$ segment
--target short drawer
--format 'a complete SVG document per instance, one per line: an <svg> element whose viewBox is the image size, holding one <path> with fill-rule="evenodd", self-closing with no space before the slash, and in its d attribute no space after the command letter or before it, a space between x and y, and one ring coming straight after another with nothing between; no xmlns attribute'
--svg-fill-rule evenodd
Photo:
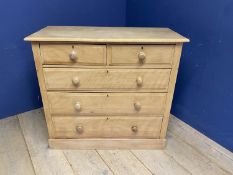
<svg viewBox="0 0 233 175"><path fill-rule="evenodd" d="M163 115L165 106L166 97L166 93L73 93L51 92L47 92L48 98L50 105L50 110L53 115L67 115L67 116L71 115L75 116L88 115L125 115L123 114L132 115L136 115L147 114L149 115L154 114Z"/></svg>
<svg viewBox="0 0 233 175"><path fill-rule="evenodd" d="M43 64L70 64L91 65L105 65L106 63L106 45L93 45L77 44L71 45L73 44L41 44L40 46L42 58L43 60Z"/></svg>
<svg viewBox="0 0 233 175"><path fill-rule="evenodd" d="M45 80L46 86L48 90L72 90L81 91L85 90L92 91L90 90L97 91L105 91L118 90L116 91L123 90L142 91L167 92L168 84L169 83L170 69L107 69L85 69L63 68L44 68Z"/></svg>
<svg viewBox="0 0 233 175"><path fill-rule="evenodd" d="M159 138L162 120L162 117L130 117L124 116L104 117L80 117L76 118L72 117L57 117L53 118L55 138Z"/></svg>
<svg viewBox="0 0 233 175"><path fill-rule="evenodd" d="M109 65L141 65L139 66L158 64L164 64L170 66L172 65L172 62L174 53L175 45L111 45L109 51L110 49L109 54L110 56L108 62Z"/></svg>

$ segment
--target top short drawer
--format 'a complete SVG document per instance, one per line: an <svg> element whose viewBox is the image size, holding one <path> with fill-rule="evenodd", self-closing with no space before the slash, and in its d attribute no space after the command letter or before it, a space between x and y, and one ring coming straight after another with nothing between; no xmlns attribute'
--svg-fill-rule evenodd
<svg viewBox="0 0 233 175"><path fill-rule="evenodd" d="M42 44L40 45L42 58L43 60L43 64L71 64L90 65L105 65L106 63L106 45L97 45L77 44Z"/></svg>
<svg viewBox="0 0 233 175"><path fill-rule="evenodd" d="M166 66L171 67L174 53L175 45L111 45L109 51L110 58L109 59L109 65L122 65L147 66L151 66L161 64L168 65Z"/></svg>

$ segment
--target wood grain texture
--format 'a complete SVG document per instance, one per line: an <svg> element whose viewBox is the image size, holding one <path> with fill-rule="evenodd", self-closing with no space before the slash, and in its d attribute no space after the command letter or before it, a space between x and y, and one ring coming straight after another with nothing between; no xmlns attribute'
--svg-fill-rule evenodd
<svg viewBox="0 0 233 175"><path fill-rule="evenodd" d="M194 174L221 175L232 174L231 171L233 162L232 158L232 153L173 116L170 121L168 133L168 146L163 150L114 150L104 151L102 150L97 152L93 150L52 150L47 147L47 139L46 124L41 109L37 109L19 115L20 125L16 116L0 120L0 173L5 175L25 174L33 175L34 173L30 167L30 159L26 157L30 156L32 161L31 166L35 167L35 174L51 175L68 174L82 175L101 174L107 175L116 174L138 174L137 172L143 174L144 168L152 174L173 175ZM77 145L82 147L82 149L94 147L94 143L99 148L105 148L106 144L111 144L115 146L113 148L117 149L116 145L123 147L127 145L130 148L138 149L138 146L151 148L154 143L161 143L161 140L151 139L105 139L87 139L70 139L63 141L59 139L55 141L60 148L68 148L72 147L77 149ZM64 171L66 165L71 168L71 173ZM67 161L63 162L64 158L57 156L63 154ZM30 154L26 153L28 148ZM26 141L25 145L24 136Z"/></svg>
<svg viewBox="0 0 233 175"><path fill-rule="evenodd" d="M44 68L45 82L48 90L64 90L87 91L139 91L141 92L146 91L163 92L167 92L170 74L171 70L169 69L88 69L66 68ZM77 86L73 84L72 80L75 78L78 78L80 82ZM136 83L139 76L143 82L141 86Z"/></svg>
<svg viewBox="0 0 233 175"><path fill-rule="evenodd" d="M153 64L166 64L171 65L172 63L174 52L174 46L176 45L142 45L138 44L140 45L112 45L108 46L110 47L108 56L109 62L108 60L109 65L141 65L141 67L148 64L152 65ZM139 60L139 53L143 53L145 54L145 58L143 62Z"/></svg>
<svg viewBox="0 0 233 175"><path fill-rule="evenodd" d="M177 44L175 48L174 56L173 61L173 67L171 71L169 84L168 89L167 97L166 102L166 106L164 114L164 116L162 124L161 133L160 138L165 138L166 136L167 128L170 115L170 112L173 98L175 86L178 70L181 54L182 48L182 44Z"/></svg>
<svg viewBox="0 0 233 175"><path fill-rule="evenodd" d="M95 150L65 150L63 151L67 159L72 167L75 174L80 175L113 175L112 171L111 171Z"/></svg>
<svg viewBox="0 0 233 175"><path fill-rule="evenodd" d="M13 116L8 118L0 120L0 174L3 175L33 175L35 174L27 148L26 144L19 125L18 118L15 116Z"/></svg>
<svg viewBox="0 0 233 175"><path fill-rule="evenodd" d="M128 117L124 116L106 117L89 117L59 117L53 118L55 129L55 138L159 138L162 118L160 117ZM75 130L78 126L82 127L82 132L80 133ZM136 132L131 131L133 126L138 127Z"/></svg>
<svg viewBox="0 0 233 175"><path fill-rule="evenodd" d="M226 169L227 170L231 173L233 174L233 153L223 147L212 140L208 138L204 135L185 123L174 116L171 115L168 130L170 134L174 137L181 139L182 141L187 143L193 147L202 154L205 155L209 159L219 165L222 169Z"/></svg>
<svg viewBox="0 0 233 175"><path fill-rule="evenodd" d="M218 165L211 161L204 155L198 151L195 147L184 142L178 138L173 136L168 132L168 138L167 149L165 149L165 152L174 158L178 163L184 167L186 167L187 170L193 174L202 175L228 175L232 174L223 169Z"/></svg>
<svg viewBox="0 0 233 175"><path fill-rule="evenodd" d="M105 162L110 168L114 173L116 175L136 175L134 174L143 175L152 175L152 173L141 164L141 163L130 151L126 150L120 150L122 151L116 150L98 150L98 152Z"/></svg>
<svg viewBox="0 0 233 175"><path fill-rule="evenodd" d="M181 175L191 175L191 173L178 163L174 158L163 151L161 150L132 150L132 152L151 172L155 174L168 175L176 175L174 174Z"/></svg>
<svg viewBox="0 0 233 175"><path fill-rule="evenodd" d="M74 68L91 69L146 69L171 69L172 67L172 65L166 64L146 64L142 66L143 65L126 65L108 66L110 65L102 66L93 66L73 64L57 65L52 64L54 65L42 65L43 68Z"/></svg>
<svg viewBox="0 0 233 175"><path fill-rule="evenodd" d="M73 42L106 43L106 42L113 43L166 43L189 42L189 40L168 28L140 28L118 27L92 27L70 26L49 26L29 36L24 39L26 41L52 41L69 42Z"/></svg>
<svg viewBox="0 0 233 175"><path fill-rule="evenodd" d="M52 138L53 136L53 123L52 123L48 100L47 95L45 84L44 73L43 75L42 65L42 61L40 53L40 48L39 43L34 43L33 41L32 45L32 49L34 57L35 65L37 73L38 80L41 94L43 104L44 108L43 107L44 111L46 120L49 136L49 138Z"/></svg>
<svg viewBox="0 0 233 175"><path fill-rule="evenodd" d="M43 64L66 64L91 65L105 65L106 63L106 45L97 45L77 44L49 44L44 43L40 45L41 49L41 53L43 62ZM77 59L72 61L70 58L70 54L73 50L77 55Z"/></svg>
<svg viewBox="0 0 233 175"><path fill-rule="evenodd" d="M52 92L48 92L48 98L49 98L51 114L54 115L63 115L61 116L70 115L76 116L87 115L140 115L144 114L151 115L163 115L165 106L166 94L164 93L74 93ZM136 102L140 103L141 108L138 111L135 107ZM76 103L80 103L81 109L77 111L75 107Z"/></svg>
<svg viewBox="0 0 233 175"><path fill-rule="evenodd" d="M48 135L44 118L44 114L39 110L32 110L34 111L27 112L19 115L20 126L21 126L23 133L34 167L35 171L37 175L72 175L74 174L72 169L63 153L63 152L55 150L48 149Z"/></svg>
<svg viewBox="0 0 233 175"><path fill-rule="evenodd" d="M164 148L166 144L166 139L115 139L111 138L113 139L49 139L49 144L50 148L57 149L79 149L88 150L99 149L103 150L118 149L124 149L122 150L131 149L158 149L164 149Z"/></svg>
<svg viewBox="0 0 233 175"><path fill-rule="evenodd" d="M45 28L34 34L26 38L27 41L32 41L32 45L45 113L49 133L50 145L54 146L65 145L64 140L56 140L52 138L66 139L74 139L67 142L78 147L83 147L82 143L77 144L76 138L82 139L84 145L88 143L83 139L92 138L121 138L160 139L161 143L164 143L166 134L179 63L183 42L188 42L188 39L167 28L133 28L111 27L75 27L69 26L51 27ZM101 145L102 140L95 144L89 140L91 147ZM109 146L117 147L116 141L109 141ZM153 143L152 147L156 147L161 148L160 143ZM125 147L131 144L128 140ZM84 126L79 126L81 120ZM149 142L145 142L147 147ZM133 136L132 133L138 133ZM94 128L97 124L98 128Z"/></svg>

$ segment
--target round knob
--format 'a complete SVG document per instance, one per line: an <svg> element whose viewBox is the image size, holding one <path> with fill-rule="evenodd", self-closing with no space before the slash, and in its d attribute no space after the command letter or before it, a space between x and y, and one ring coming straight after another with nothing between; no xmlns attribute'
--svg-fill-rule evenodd
<svg viewBox="0 0 233 175"><path fill-rule="evenodd" d="M142 51L140 51L138 55L139 60L142 64L144 62L146 58L146 54Z"/></svg>
<svg viewBox="0 0 233 175"><path fill-rule="evenodd" d="M142 86L143 82L143 81L142 77L138 76L140 77L137 77L136 82L138 86Z"/></svg>
<svg viewBox="0 0 233 175"><path fill-rule="evenodd" d="M73 85L78 86L80 82L79 78L77 77L73 77L72 80Z"/></svg>
<svg viewBox="0 0 233 175"><path fill-rule="evenodd" d="M134 105L135 110L139 111L141 109L141 105L140 102L135 102Z"/></svg>
<svg viewBox="0 0 233 175"><path fill-rule="evenodd" d="M138 130L137 126L133 126L132 125L131 130L136 133Z"/></svg>
<svg viewBox="0 0 233 175"><path fill-rule="evenodd" d="M83 133L83 126L82 125L78 125L77 127L76 125L76 130L79 134Z"/></svg>
<svg viewBox="0 0 233 175"><path fill-rule="evenodd" d="M81 105L78 101L75 105L75 107L76 111L80 111L81 109Z"/></svg>
<svg viewBox="0 0 233 175"><path fill-rule="evenodd" d="M77 57L77 54L74 50L69 54L70 60L75 61L76 61Z"/></svg>

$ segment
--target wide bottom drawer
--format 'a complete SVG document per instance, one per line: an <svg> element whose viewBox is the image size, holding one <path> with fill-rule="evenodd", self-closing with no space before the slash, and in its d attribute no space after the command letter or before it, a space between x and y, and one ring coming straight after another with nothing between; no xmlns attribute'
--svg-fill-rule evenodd
<svg viewBox="0 0 233 175"><path fill-rule="evenodd" d="M122 116L106 117L78 117L77 118L73 117L53 117L54 129L55 138L159 138L162 120L162 117L130 117Z"/></svg>

